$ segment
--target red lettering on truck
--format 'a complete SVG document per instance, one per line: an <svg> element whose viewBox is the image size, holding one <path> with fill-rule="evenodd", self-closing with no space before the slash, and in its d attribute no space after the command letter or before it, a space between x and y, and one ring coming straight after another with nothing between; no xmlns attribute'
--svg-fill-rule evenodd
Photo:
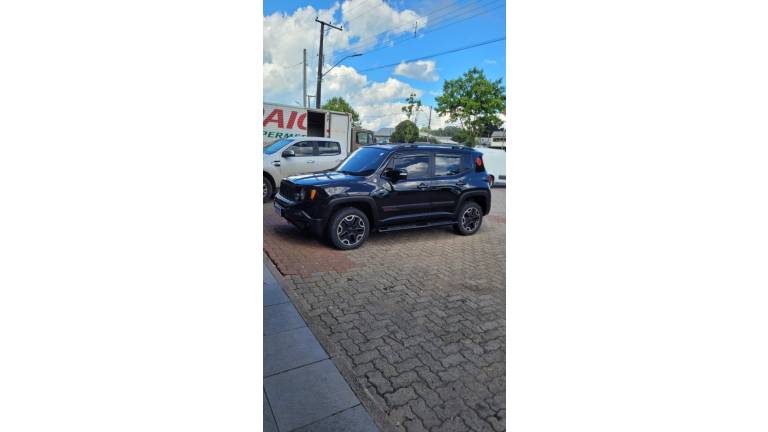
<svg viewBox="0 0 768 432"><path fill-rule="evenodd" d="M265 128L270 124L275 124L272 126L281 129L292 129L295 127L302 130L306 130L306 121L307 113L293 110L290 110L286 123L284 108L273 108L269 114L264 117L263 124Z"/></svg>
<svg viewBox="0 0 768 432"><path fill-rule="evenodd" d="M263 127L267 127L269 123L273 122L277 123L277 127L283 129L283 110L279 108L275 108L263 121Z"/></svg>

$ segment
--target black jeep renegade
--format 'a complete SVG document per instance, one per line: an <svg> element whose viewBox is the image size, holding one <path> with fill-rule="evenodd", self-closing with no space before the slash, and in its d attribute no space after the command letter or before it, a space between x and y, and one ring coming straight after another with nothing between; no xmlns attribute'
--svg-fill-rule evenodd
<svg viewBox="0 0 768 432"><path fill-rule="evenodd" d="M310 230L318 236L326 235L336 248L344 250L357 248L363 244L371 231L391 231L404 229L450 225L461 235L472 235L480 229L483 216L489 213L491 206L490 188L481 153L465 147L418 144L392 144L388 145L371 145L359 149L334 170L290 177L282 181L273 204L278 214L300 228Z"/></svg>

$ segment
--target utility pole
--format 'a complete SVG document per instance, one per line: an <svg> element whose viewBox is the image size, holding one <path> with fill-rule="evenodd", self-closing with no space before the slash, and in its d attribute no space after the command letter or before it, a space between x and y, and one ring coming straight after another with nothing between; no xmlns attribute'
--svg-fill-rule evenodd
<svg viewBox="0 0 768 432"><path fill-rule="evenodd" d="M428 130L432 131L431 130L431 120L432 108L433 107L429 106L429 115L428 126Z"/></svg>
<svg viewBox="0 0 768 432"><path fill-rule="evenodd" d="M315 21L321 23L320 36L319 50L318 61L317 76L316 101L316 108L320 109L321 101L321 92L322 78L323 50L324 28L326 25L334 29L341 31L343 30L343 26L341 27L337 27L325 22L320 20L316 17Z"/></svg>
<svg viewBox="0 0 768 432"><path fill-rule="evenodd" d="M306 47L303 51L303 97L302 99L304 108L307 108L308 104L307 91L307 52Z"/></svg>

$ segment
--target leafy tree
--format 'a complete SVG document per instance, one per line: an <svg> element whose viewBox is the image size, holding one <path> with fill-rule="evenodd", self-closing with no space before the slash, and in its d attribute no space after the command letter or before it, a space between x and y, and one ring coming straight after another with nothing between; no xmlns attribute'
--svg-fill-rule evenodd
<svg viewBox="0 0 768 432"><path fill-rule="evenodd" d="M408 120L410 120L412 115L417 112L421 110L422 103L420 99L416 99L416 93L411 93L409 97L405 99L406 103L407 104L400 109L406 114Z"/></svg>
<svg viewBox="0 0 768 432"><path fill-rule="evenodd" d="M395 143L411 143L416 142L419 136L419 132L418 128L416 124L409 120L404 120L397 125L394 132L390 135L390 142Z"/></svg>
<svg viewBox="0 0 768 432"><path fill-rule="evenodd" d="M320 107L323 109L334 111L350 113L352 114L353 126L360 128L359 115L349 104L346 100L340 97L333 97Z"/></svg>
<svg viewBox="0 0 768 432"><path fill-rule="evenodd" d="M458 143L467 144L473 147L476 142L474 138L467 130L463 129L458 129L455 134L451 135L452 140Z"/></svg>
<svg viewBox="0 0 768 432"><path fill-rule="evenodd" d="M423 142L434 143L436 144L440 142L435 138L432 136L428 136L422 135L417 137L416 142Z"/></svg>
<svg viewBox="0 0 768 432"><path fill-rule="evenodd" d="M484 72L480 69L473 67L461 77L453 80L446 80L443 85L443 95L436 97L437 107L436 111L442 115L448 115L451 122L459 122L468 133L469 137L465 142L473 144L474 138L480 136L490 127L498 128L503 122L497 115L505 111L505 89L500 80L490 81L485 77Z"/></svg>

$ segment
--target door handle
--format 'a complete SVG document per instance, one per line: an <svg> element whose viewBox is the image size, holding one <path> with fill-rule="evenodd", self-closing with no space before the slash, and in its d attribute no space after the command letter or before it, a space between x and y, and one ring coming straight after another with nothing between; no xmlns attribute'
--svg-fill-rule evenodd
<svg viewBox="0 0 768 432"><path fill-rule="evenodd" d="M458 180L456 183L456 185L460 186L464 186L466 184L464 180Z"/></svg>
<svg viewBox="0 0 768 432"><path fill-rule="evenodd" d="M309 164L314 164L315 162L314 160L310 160L305 163Z"/></svg>
<svg viewBox="0 0 768 432"><path fill-rule="evenodd" d="M429 186L425 183L422 183L418 185L418 189L423 190L427 189L428 187Z"/></svg>
<svg viewBox="0 0 768 432"><path fill-rule="evenodd" d="M275 166L279 166L277 167L281 166L281 165L280 161L274 161L271 163Z"/></svg>

